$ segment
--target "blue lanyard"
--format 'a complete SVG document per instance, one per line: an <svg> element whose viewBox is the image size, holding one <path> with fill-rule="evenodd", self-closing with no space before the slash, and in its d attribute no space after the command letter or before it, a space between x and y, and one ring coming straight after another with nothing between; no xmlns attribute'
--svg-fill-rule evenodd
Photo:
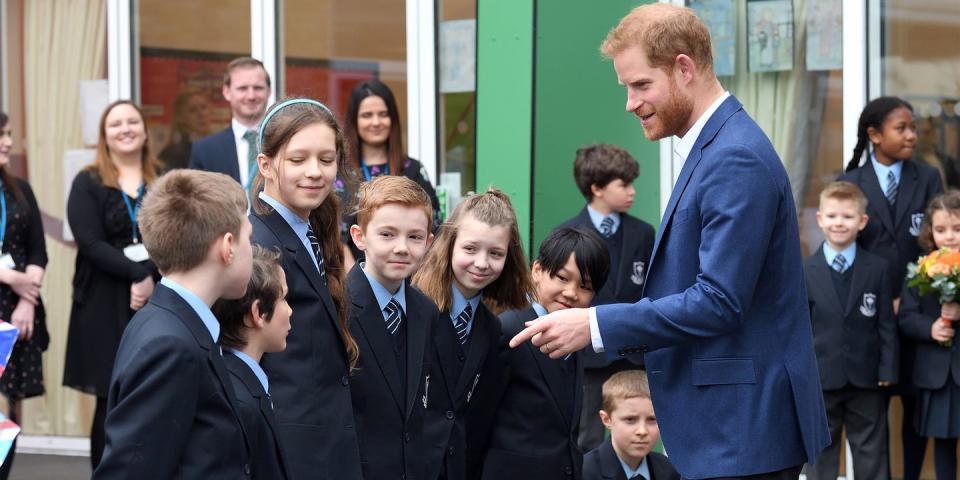
<svg viewBox="0 0 960 480"><path fill-rule="evenodd" d="M370 181L372 178L369 167L361 161L361 165L364 176L366 181ZM383 164L383 170L384 174L388 175L390 174L389 167L389 163Z"/></svg>
<svg viewBox="0 0 960 480"><path fill-rule="evenodd" d="M140 206L140 202L144 193L144 186L142 183L138 190L138 195L137 202L132 206L129 196L121 189L121 193L131 220L132 226L132 240L134 244L139 243L137 232L137 216ZM4 225L5 223L5 208L4 210Z"/></svg>

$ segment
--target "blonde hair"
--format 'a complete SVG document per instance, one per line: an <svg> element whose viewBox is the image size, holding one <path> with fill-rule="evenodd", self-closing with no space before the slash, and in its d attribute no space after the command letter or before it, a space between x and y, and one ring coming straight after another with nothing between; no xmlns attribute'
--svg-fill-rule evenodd
<svg viewBox="0 0 960 480"><path fill-rule="evenodd" d="M161 162L152 154L149 142L149 132L144 115L140 107L130 100L117 100L106 107L101 116L99 124L99 131L96 149L96 156L94 162L86 166L83 170L93 172L103 185L119 189L118 177L119 173L117 168L112 161L106 139L106 123L107 117L112 110L121 105L128 105L134 108L139 114L146 138L141 151L141 159L142 175L144 184L149 186L155 181L162 166Z"/></svg>
<svg viewBox="0 0 960 480"><path fill-rule="evenodd" d="M708 28L695 14L692 9L661 3L653 3L634 8L619 24L610 31L601 46L601 53L609 59L631 47L638 46L642 48L651 67L660 68L667 70L673 67L677 55L683 54L688 55L701 70L713 72L712 44Z"/></svg>
<svg viewBox="0 0 960 480"><path fill-rule="evenodd" d="M343 248L339 235L341 211L339 197L331 192L320 206L310 212L309 223L320 241L329 292L336 308L338 326L351 369L356 366L359 349L349 330L345 283ZM282 106L288 99L281 99L269 108L265 117L269 121L261 126L262 136L259 147L261 153L272 160L279 160L285 146L296 133L310 125L323 124L331 128L335 135L336 161L338 172L344 171L346 159L343 133L336 119L330 110L308 102L299 102ZM272 211L271 206L255 197L252 207L257 214L266 215ZM254 193L262 190L265 180L258 171L255 176L253 189ZM278 162L277 169L281 168L282 162ZM336 179L327 179L331 183Z"/></svg>
<svg viewBox="0 0 960 480"><path fill-rule="evenodd" d="M189 271L203 262L211 245L225 233L239 234L247 209L247 199L243 190L237 182L225 174L183 169L178 169L159 177L145 197L138 219L144 244L157 268L164 274Z"/></svg>
<svg viewBox="0 0 960 480"><path fill-rule="evenodd" d="M483 289L483 302L492 311L498 314L503 311L524 308L529 305L528 300L533 294L534 290L523 249L515 212L508 196L501 190L491 187L487 192L471 196L463 201L440 228L438 235L427 254L422 266L413 279L416 286L435 302L440 310L449 312L453 304L451 286L454 279L451 263L454 248L460 224L467 215L490 226L503 226L509 228L509 244L504 268L499 277Z"/></svg>
<svg viewBox="0 0 960 480"><path fill-rule="evenodd" d="M612 375L602 386L602 409L609 415L615 410L617 402L631 398L642 398L651 399L647 373L641 370L625 370Z"/></svg>
<svg viewBox="0 0 960 480"><path fill-rule="evenodd" d="M375 178L361 185L357 202L357 223L364 232L370 220L377 209L389 204L395 204L410 208L422 210L426 217L427 230L431 227L433 215L432 204L430 199L422 187L412 180L404 176L390 175L384 175Z"/></svg>
<svg viewBox="0 0 960 480"><path fill-rule="evenodd" d="M853 183L846 181L834 181L826 186L820 193L819 202L819 208L823 209L823 204L827 199L842 200L848 200L856 202L859 213L865 214L868 201L860 188Z"/></svg>

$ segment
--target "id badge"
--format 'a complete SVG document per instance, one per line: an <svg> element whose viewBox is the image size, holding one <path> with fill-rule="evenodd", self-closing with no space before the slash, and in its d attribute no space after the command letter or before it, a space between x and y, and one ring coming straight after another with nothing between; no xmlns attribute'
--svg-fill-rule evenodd
<svg viewBox="0 0 960 480"><path fill-rule="evenodd" d="M0 268L7 269L15 269L15 263L11 255L12 254L7 253L0 256Z"/></svg>
<svg viewBox="0 0 960 480"><path fill-rule="evenodd" d="M145 247L141 242L136 244L132 244L124 248L123 251L125 257L132 261L136 262L140 262L145 261L149 259L149 254Z"/></svg>

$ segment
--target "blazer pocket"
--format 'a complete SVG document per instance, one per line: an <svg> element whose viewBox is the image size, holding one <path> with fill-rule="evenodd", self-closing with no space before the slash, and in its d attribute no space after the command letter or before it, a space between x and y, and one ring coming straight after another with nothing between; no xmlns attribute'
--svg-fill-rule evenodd
<svg viewBox="0 0 960 480"><path fill-rule="evenodd" d="M756 373L753 358L745 358L728 358L694 359L692 366L693 385L698 386L740 384L756 384Z"/></svg>

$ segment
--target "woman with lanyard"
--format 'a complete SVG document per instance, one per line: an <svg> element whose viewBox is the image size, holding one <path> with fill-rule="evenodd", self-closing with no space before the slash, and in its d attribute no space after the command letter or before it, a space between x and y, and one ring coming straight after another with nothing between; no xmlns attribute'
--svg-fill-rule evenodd
<svg viewBox="0 0 960 480"><path fill-rule="evenodd" d="M28 183L11 175L8 171L12 146L12 130L8 116L0 111L0 318L18 329L18 338L0 380L0 412L17 423L21 421L21 399L44 395L42 368L42 352L46 350L49 340L45 322L45 313L39 294L47 260L41 215L34 195ZM10 473L15 447L11 449L0 470L0 479L6 479Z"/></svg>
<svg viewBox="0 0 960 480"><path fill-rule="evenodd" d="M413 180L423 188L431 199L434 212L434 231L440 224L439 203L436 193L421 163L407 156L403 150L400 119L395 98L389 87L378 79L372 79L359 84L352 90L343 127L347 147L347 165L356 170L340 174L363 176L359 180L366 182L379 175L403 175ZM355 221L353 192L347 192L342 179L337 179L335 186L345 213L341 228L342 240L348 245L346 262L348 271L355 260L361 260L362 254L349 238L349 228Z"/></svg>
<svg viewBox="0 0 960 480"><path fill-rule="evenodd" d="M147 130L141 110L132 101L120 100L108 106L100 121L96 160L75 177L68 197L67 216L77 247L76 267L73 283L74 288L67 345L64 385L96 396L97 400L91 435L91 463L95 470L104 448L103 425L106 413L108 388L115 355L124 329L135 312L145 304L153 292L158 273L141 242L137 222L137 215L143 195L157 176L158 166L149 149Z"/></svg>

